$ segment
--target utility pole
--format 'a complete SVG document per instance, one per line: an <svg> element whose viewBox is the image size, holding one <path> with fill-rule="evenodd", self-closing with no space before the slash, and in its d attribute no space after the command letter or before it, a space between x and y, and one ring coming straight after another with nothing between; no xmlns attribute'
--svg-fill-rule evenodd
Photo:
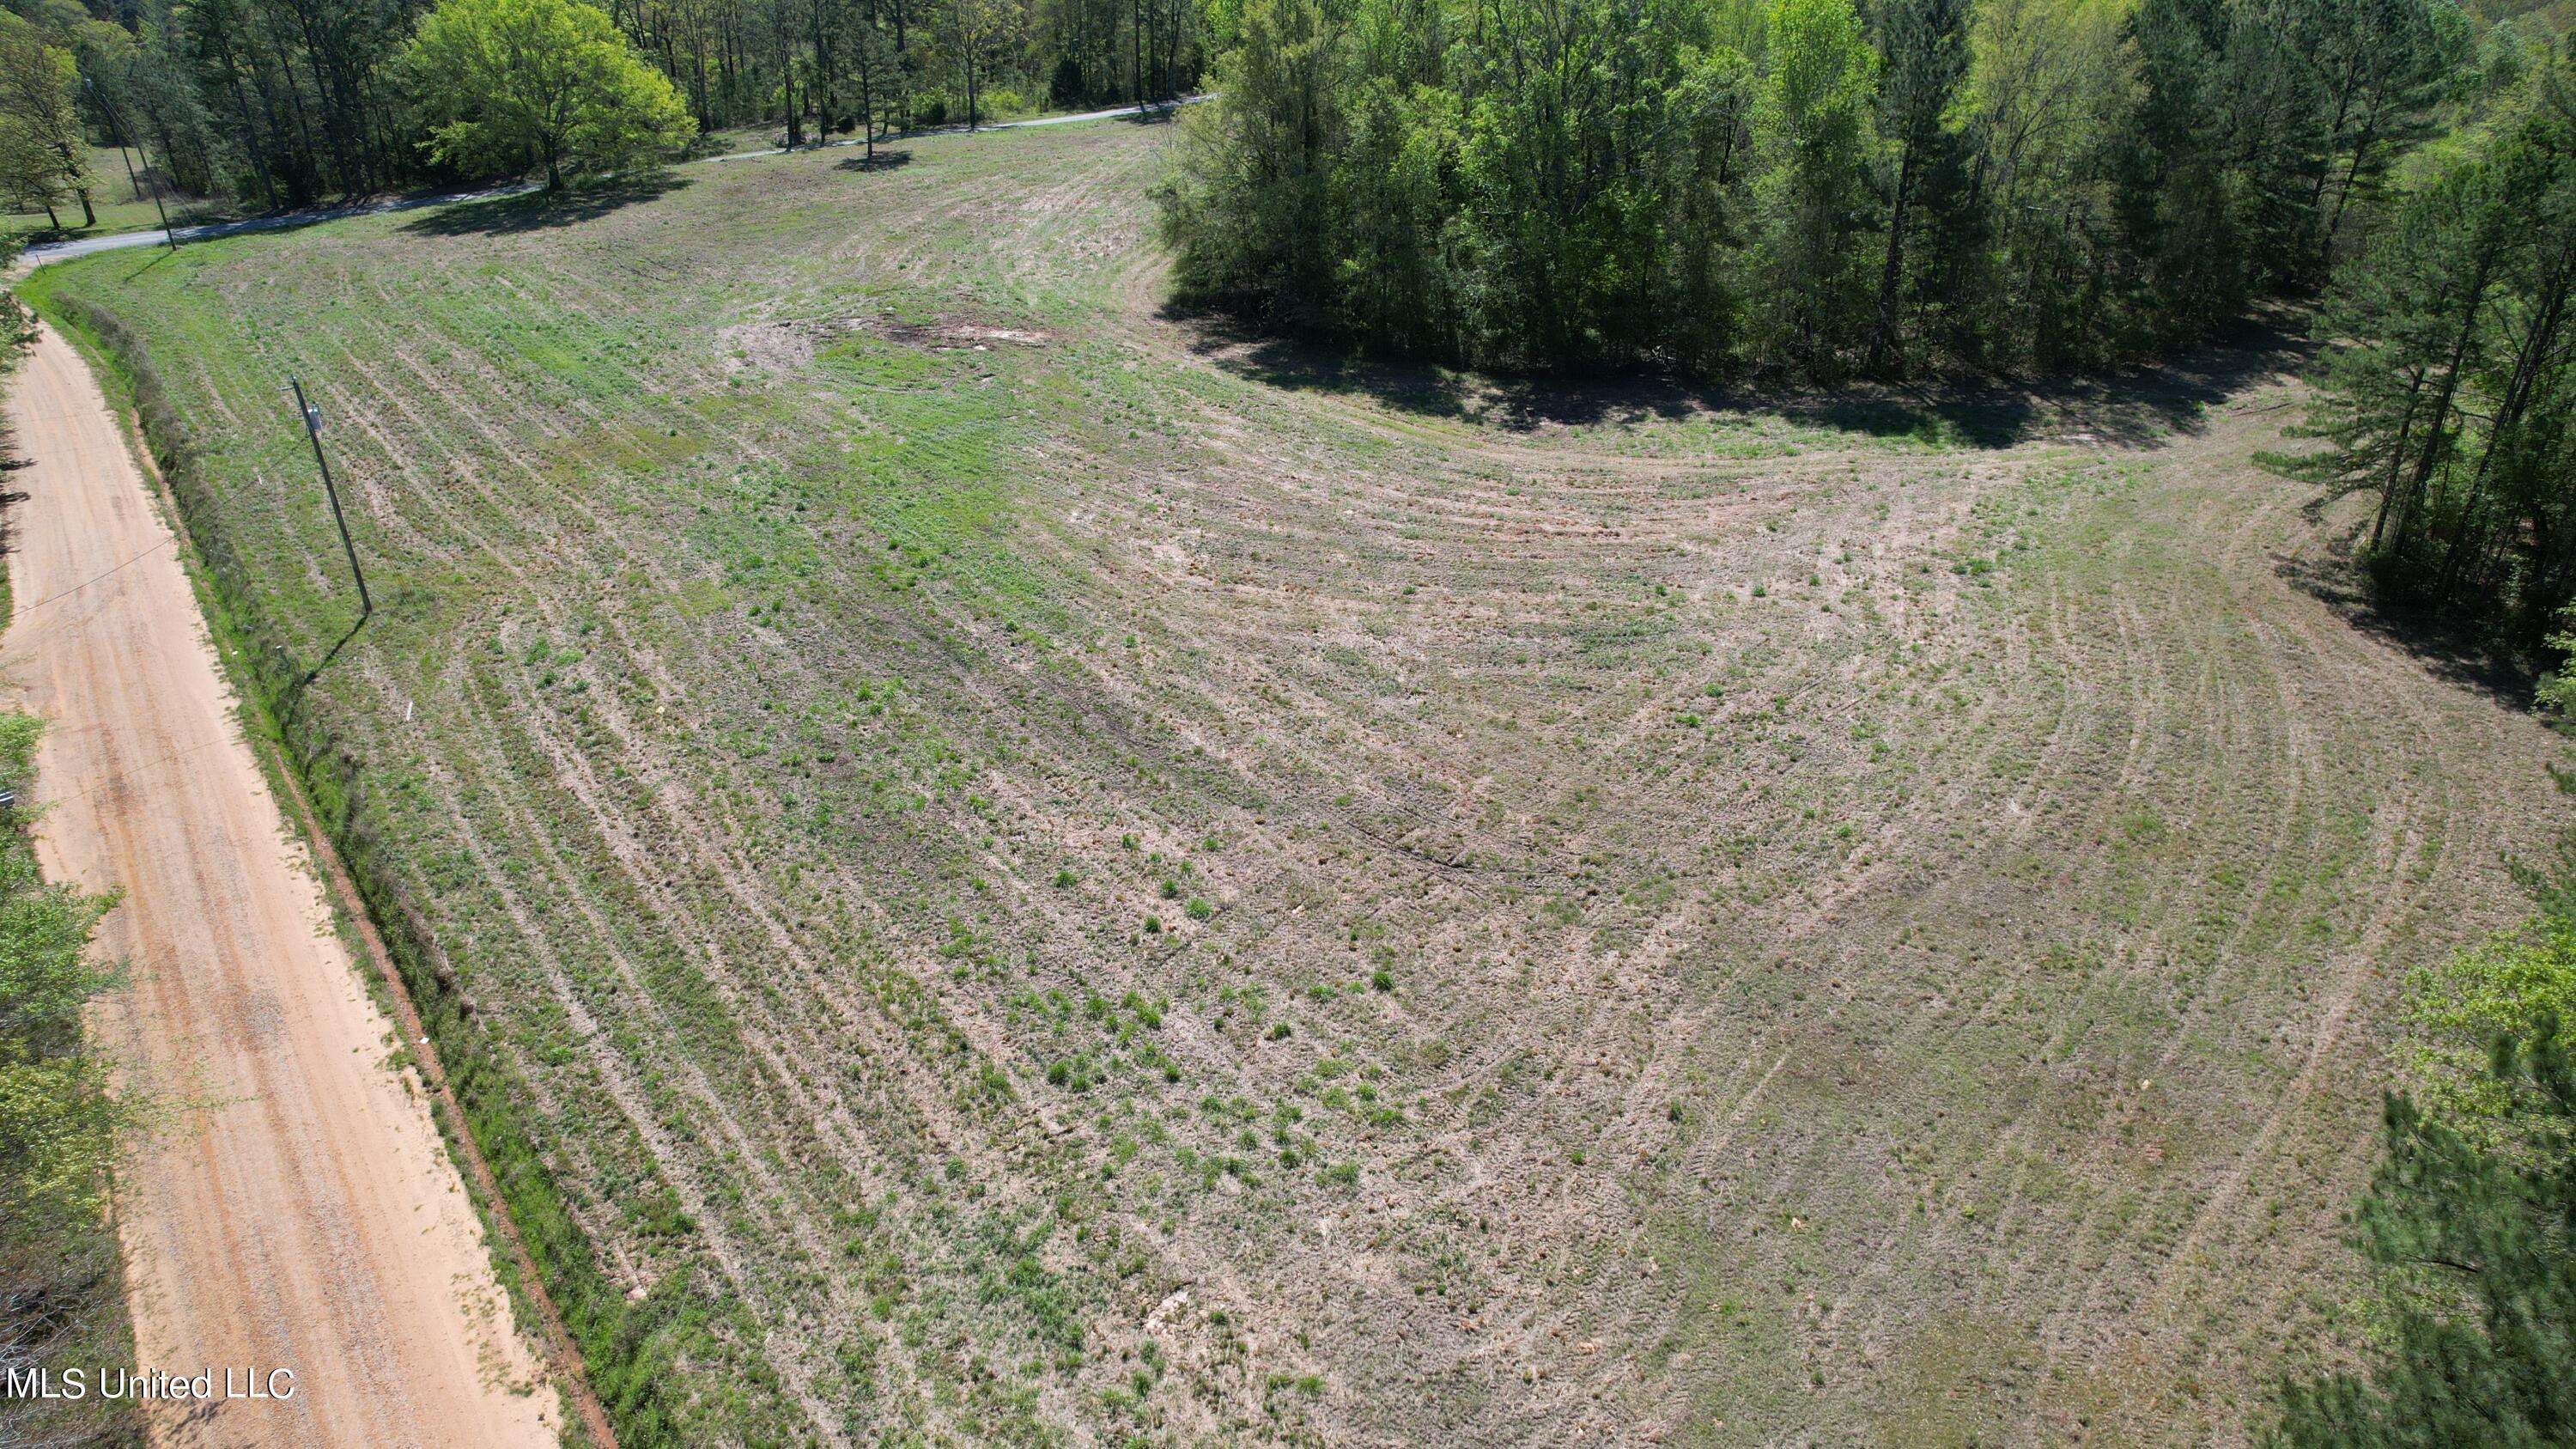
<svg viewBox="0 0 2576 1449"><path fill-rule="evenodd" d="M117 135L121 156L130 143L130 137L118 111L107 98L105 93L89 76L82 76L82 82L107 116ZM161 222L166 244L174 251L179 247L175 232L171 227L158 187L152 188L152 198ZM140 190L140 183L128 161L129 179ZM142 155L140 146L133 146L136 152ZM144 165L148 169L148 154Z"/></svg>
<svg viewBox="0 0 2576 1449"><path fill-rule="evenodd" d="M298 377L290 375L290 384L307 432L336 525L357 586L362 608L359 622L363 623L372 614L372 602L319 437L322 424L318 407L307 401Z"/></svg>

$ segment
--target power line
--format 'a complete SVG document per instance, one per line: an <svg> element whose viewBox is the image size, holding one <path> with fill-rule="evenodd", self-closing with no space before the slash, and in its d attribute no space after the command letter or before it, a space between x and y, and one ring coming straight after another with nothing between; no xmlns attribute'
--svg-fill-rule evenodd
<svg viewBox="0 0 2576 1449"><path fill-rule="evenodd" d="M108 117L118 136L121 152L131 140L118 111L108 99L103 89L88 77L83 76L83 83ZM179 246L178 240L170 225L159 187L155 185L151 191L165 241L174 252ZM132 149L143 155L140 145L134 145ZM149 158L145 154L145 169L149 169ZM133 178L129 162L129 176Z"/></svg>
<svg viewBox="0 0 2576 1449"><path fill-rule="evenodd" d="M362 606L359 622L363 623L372 613L372 602L320 439L321 417L318 407L307 400L298 377L290 375L290 383L310 441L336 526L355 580Z"/></svg>
<svg viewBox="0 0 2576 1449"><path fill-rule="evenodd" d="M97 575L67 587L19 610L21 616L32 613L106 579L162 549L172 545L174 538L165 536L162 541L116 564Z"/></svg>

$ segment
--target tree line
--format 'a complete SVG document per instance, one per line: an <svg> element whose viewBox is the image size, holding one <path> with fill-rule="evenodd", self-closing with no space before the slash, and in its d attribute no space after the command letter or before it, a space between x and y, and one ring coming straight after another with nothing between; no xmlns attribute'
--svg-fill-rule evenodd
<svg viewBox="0 0 2576 1449"><path fill-rule="evenodd" d="M2576 88L2563 42L2435 0L1246 0L1234 44L1215 66L1219 100L1190 116L1161 214L1185 297L1237 310L1263 326L1462 365L1525 370L1649 366L1703 378L1838 379L2106 369L2170 354L2276 298L2315 308L2317 406L2302 433L2323 446L2265 461L2369 507L2357 547L2384 604L2428 613L2524 659L2576 656L2576 323ZM2576 676L2552 683L2550 700L2576 712Z"/></svg>
<svg viewBox="0 0 2576 1449"><path fill-rule="evenodd" d="M2470 111L2527 45L2436 0L1245 0L1237 44L1218 65L1219 102L1195 117L1163 213L1185 290L1281 325L1473 365L1520 367L1652 363L1706 376L1765 371L1819 379L1961 367L2057 371L2144 357L2203 333L2265 295L2317 289L2374 234L2393 174L2444 123Z"/></svg>
<svg viewBox="0 0 2576 1449"><path fill-rule="evenodd" d="M99 186L86 149L130 142L157 182L189 196L230 198L263 210L538 168L543 157L485 144L493 133L441 142L434 133L480 106L459 104L456 74L425 70L417 43L427 0L11 0L0 14L0 187L19 205L92 220ZM1212 26L1224 22L1203 0L603 0L604 20L621 45L666 79L694 131L773 126L788 144L985 119L1047 106L1159 102L1188 90L1205 66ZM484 10L469 32L513 24L599 58L592 23L562 13L592 6L568 3Z"/></svg>
<svg viewBox="0 0 2576 1449"><path fill-rule="evenodd" d="M2576 594L2576 440L2569 427L2576 396L2576 320L2567 315L2576 275L2576 75L2562 52L2533 69L2505 109L2405 196L2343 272L2317 323L2326 350L2308 430L2324 447L2274 464L2335 494L2358 493L2372 503L2361 556L2385 598L2493 631L2507 644L2526 648L2543 641ZM2563 710L2576 705L2576 681L2560 678L2543 695ZM2576 636L2550 640L2561 655L2576 649Z"/></svg>

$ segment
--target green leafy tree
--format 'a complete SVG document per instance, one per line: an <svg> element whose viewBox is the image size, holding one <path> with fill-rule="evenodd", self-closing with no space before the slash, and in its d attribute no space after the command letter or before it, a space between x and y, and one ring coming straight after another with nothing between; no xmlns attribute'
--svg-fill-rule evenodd
<svg viewBox="0 0 2576 1449"><path fill-rule="evenodd" d="M1880 129L1892 158L1888 189L1887 235L1876 312L1867 363L1874 370L1887 365L1898 340L1909 228L1917 204L1936 174L1955 164L1955 146L1946 121L1967 69L1968 0L1889 0L1879 11L1877 29L1881 60Z"/></svg>
<svg viewBox="0 0 2576 1449"><path fill-rule="evenodd" d="M1986 0L1974 21L1968 78L1958 103L1992 243L1952 278L1947 301L1961 316L1949 339L1961 355L1990 364L2027 363L2047 371L2091 363L2119 350L2122 315L2135 287L2135 266L2121 251L2116 206L2136 83L2120 7L2108 0Z"/></svg>
<svg viewBox="0 0 2576 1449"><path fill-rule="evenodd" d="M2510 1106L2509 1086L2486 1070L2494 1041L2529 1036L2544 1020L2576 1021L2576 923L2553 913L2463 950L2439 964L2413 972L2408 1058L2420 1098L2467 1134L2489 1141Z"/></svg>
<svg viewBox="0 0 2576 1449"><path fill-rule="evenodd" d="M1333 229L1336 206L1336 157L1349 137L1343 99L1346 58L1345 31L1315 0L1246 0L1241 17L1241 43L1218 64L1218 101L1184 115L1178 166L1161 192L1163 233L1178 249L1177 278L1184 295L1239 304L1290 325L1317 325L1334 293Z"/></svg>
<svg viewBox="0 0 2576 1449"><path fill-rule="evenodd" d="M422 19L403 56L404 73L433 125L425 145L436 162L477 169L544 168L548 190L562 190L567 170L616 168L659 158L688 143L696 128L672 82L637 56L605 12L576 0L444 0Z"/></svg>
<svg viewBox="0 0 2576 1449"><path fill-rule="evenodd" d="M1468 356L1520 366L1632 362L1666 334L1671 302L1666 258L1673 248L1691 244L1674 206L1699 184L1683 104L1714 98L1688 92L1685 56L1710 43L1705 7L1652 0L1629 5L1577 0L1501 7L1487 18L1482 39L1452 59L1451 70L1465 94L1454 180L1460 202L1446 241L1458 261L1460 317Z"/></svg>
<svg viewBox="0 0 2576 1449"><path fill-rule="evenodd" d="M1859 332L1871 310L1861 239L1871 213L1872 115L1878 61L1851 0L1774 0L1768 16L1767 74L1752 116L1761 169L1754 188L1760 219L1760 255L1771 336L1782 350L1813 370L1826 370Z"/></svg>
<svg viewBox="0 0 2576 1449"><path fill-rule="evenodd" d="M72 193L81 202L85 227L96 223L84 138L73 98L80 79L71 52L49 43L36 26L14 14L0 13L0 113L22 134L17 148L51 157L51 185L25 189L40 197ZM20 166L11 165L13 177Z"/></svg>
<svg viewBox="0 0 2576 1449"><path fill-rule="evenodd" d="M2202 0L2143 0L2128 18L2125 38L2136 67L2139 95L2122 137L2119 222L2123 252L2135 258L2147 296L2169 300L2156 329L2161 339L2186 335L2238 310L2257 273L2242 225L2241 194L2227 166L2227 98L2221 82L2235 72L2222 64L2233 27L2229 8Z"/></svg>
<svg viewBox="0 0 2576 1449"><path fill-rule="evenodd" d="M1336 328L1379 338L1393 350L1436 353L1454 346L1461 320L1444 247L1452 217L1451 190L1466 124L1458 95L1444 88L1403 86L1391 75L1370 75L1355 85L1349 107L1350 138L1337 171L1347 222L1334 277Z"/></svg>
<svg viewBox="0 0 2576 1449"><path fill-rule="evenodd" d="M2563 722L2576 718L2576 603L2561 608L2558 618L2560 628L2545 640L2545 646L2562 661L2559 667L2544 677L2536 691L2536 702L2543 709Z"/></svg>
<svg viewBox="0 0 2576 1449"><path fill-rule="evenodd" d="M1654 191L1666 206L1660 269L1660 336L1679 361L1706 376L1729 371L1740 362L1744 339L1743 260L1751 162L1755 76L1751 62L1732 42L1717 38L1705 46L1685 46L1679 56L1679 73L1664 93L1663 120L1665 142L1656 155L1659 171Z"/></svg>
<svg viewBox="0 0 2576 1449"><path fill-rule="evenodd" d="M16 208L38 207L46 212L49 225L59 231L61 223L58 206L67 196L59 156L16 117L0 113L0 197Z"/></svg>
<svg viewBox="0 0 2576 1449"><path fill-rule="evenodd" d="M2319 32L2338 24L2324 0L2251 0L2228 9L2212 99L2221 108L2208 131L2233 228L2249 248L2241 286L2282 291L2310 278L2322 220L2315 201L2327 168L2328 124L2323 80L2312 60L2322 43ZM2221 299L2230 311L2242 305L2242 293Z"/></svg>
<svg viewBox="0 0 2576 1449"><path fill-rule="evenodd" d="M2350 268L2319 314L2322 329L2341 342L2323 356L2316 373L2320 391L2301 433L2330 440L2331 447L2276 464L2335 495L2368 490L2380 495L2365 548L2374 559L2414 533L2424 493L2461 436L2460 387L2482 369L2492 345L2489 326L2518 212L2498 170L2480 161L2439 176L2408 202L2363 262Z"/></svg>
<svg viewBox="0 0 2576 1449"><path fill-rule="evenodd" d="M1706 377L1748 367L1817 377L1942 367L2060 370L2134 361L2209 334L2264 296L2310 289L2328 250L2341 256L2385 224L2387 179L2448 107L2466 105L2466 35L2448 0L1469 0L1255 0L1212 29L1241 36L1219 69L1220 99L1193 118L1163 210L1182 294L1376 348L1518 370L1669 364ZM2533 496L2528 477L2499 459L2479 508ZM2481 533L2458 556L2473 580Z"/></svg>
<svg viewBox="0 0 2576 1449"><path fill-rule="evenodd" d="M2435 109L2470 63L2473 43L2468 17L2448 0L2320 0L2311 53L2323 99L2325 165L2318 168L2308 207L2320 217L2320 263L2332 264L2354 203L2377 198L2392 160L2435 133Z"/></svg>
<svg viewBox="0 0 2576 1449"><path fill-rule="evenodd" d="M971 131L984 120L984 95L996 55L1008 47L1023 11L1014 0L947 0L947 35L952 56L961 76L966 103L966 122Z"/></svg>
<svg viewBox="0 0 2576 1449"><path fill-rule="evenodd" d="M2498 1041L2486 1072L2504 1140L2470 1130L2403 1097L2392 1097L2385 1112L2388 1156L2358 1214L2364 1251L2391 1273L2390 1335L2363 1370L2290 1384L2271 1441L2300 1449L2365 1449L2369 1446L2535 1446L2566 1443L2576 1435L2576 1132L2576 1081L2554 1017Z"/></svg>
<svg viewBox="0 0 2576 1449"><path fill-rule="evenodd" d="M1187 118L1180 166L1162 201L1184 295L1237 306L1277 324L1480 365L1537 368L1674 359L1710 372L1731 363L1739 336L1735 285L1748 163L1749 67L1714 35L1713 10L1698 0L1508 0L1473 12L1436 0L1362 0L1347 9L1295 0L1253 0L1239 15L1241 42L1220 64L1217 102Z"/></svg>
<svg viewBox="0 0 2576 1449"><path fill-rule="evenodd" d="M891 37L878 21L878 7L871 2L861 8L849 40L849 73L845 88L855 91L855 122L869 161L876 159L875 145L886 119L896 113L905 79Z"/></svg>

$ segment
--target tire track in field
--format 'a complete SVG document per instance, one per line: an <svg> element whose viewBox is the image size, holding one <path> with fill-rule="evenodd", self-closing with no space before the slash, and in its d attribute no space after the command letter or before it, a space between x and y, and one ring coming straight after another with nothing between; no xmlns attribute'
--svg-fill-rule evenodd
<svg viewBox="0 0 2576 1449"><path fill-rule="evenodd" d="M699 1225L708 1252L737 1293L756 1294L760 1282L745 1251L718 1227L727 1217L715 1204L718 1193L700 1173L697 1155L684 1151L670 1133L668 1119L650 1105L648 1089L632 1077L625 1052L612 1044L612 1035L591 1010L587 997L511 881L515 876L460 808L451 821L456 836L478 865L487 888L503 908L572 1028L592 1049L586 1058L611 1100L651 1154L657 1177L673 1188L684 1209ZM812 1388L813 1370L802 1356L765 1341L764 1354L818 1425L830 1422ZM433 755L422 762L446 799L467 799L462 786ZM471 720L481 715L459 679L455 692ZM710 1102L714 1114L738 1141L740 1133L721 1107ZM483 748L492 748L493 729L486 723L480 731ZM705 1091L703 1079L691 1085Z"/></svg>
<svg viewBox="0 0 2576 1449"><path fill-rule="evenodd" d="M702 1101L709 1106L725 1135L734 1141L738 1154L752 1151L748 1138L735 1118L718 1101L702 1074L697 1074L695 1085ZM777 1364L782 1374L797 1390L809 1415L822 1414L822 1402L812 1389L814 1367L800 1359L792 1364ZM525 596L536 602L551 631L562 632L567 626L567 621L546 603L550 596L545 591L535 588L515 566L507 563L508 555L494 553L514 575L521 578ZM754 1292L755 1284L744 1276L745 1257L740 1253L720 1251L718 1257L739 1291ZM349 363L398 411L410 416L410 408L398 401L398 395L383 387L362 363L352 356ZM664 1168L685 1170L684 1162L669 1157L670 1143L666 1140L657 1140L648 1131L646 1139ZM808 1219L794 1235L802 1242L810 1256L817 1250L814 1225ZM512 906L511 915L523 935L529 935L537 929L522 906ZM839 1440L836 1416L814 1418L816 1429L828 1439ZM706 1200L702 1192L697 1192L686 1205L692 1217L708 1222ZM622 1108L632 1113L637 1100L630 1085L622 1090L612 1089ZM450 463L460 476L473 476L471 461L458 454L450 453ZM568 888L567 893L587 915L592 910L585 892ZM458 813L453 818L455 826L470 837L473 827ZM397 461L402 460L400 450L379 433L379 440ZM542 842L533 832L533 824L522 819L521 832L524 837ZM520 717L527 720L543 719L545 711L528 708ZM588 1038L599 1041L596 1024L585 1024L580 1027ZM665 921L684 919L684 915L666 906L662 915ZM630 982L648 1002L652 997L630 975ZM488 491L479 490L488 505L497 506L497 502ZM679 693L677 685L665 680L664 685L670 692ZM422 436L436 436L435 432L422 423ZM650 1124L638 1120L634 1124L639 1131L645 1131ZM558 755L556 762L559 781L563 763ZM470 538L475 534L458 523L460 530ZM738 1005L740 998L737 992L730 1000ZM865 1170L869 1169L867 1163L853 1163ZM478 858L489 859L478 847ZM530 471L531 481L542 482ZM689 1071L696 1074L697 1070L691 1063ZM593 807L594 819L600 813ZM453 792L454 786L450 781L449 790ZM623 968L631 973L632 966ZM568 1010L574 1004L567 1002ZM630 652L629 658L638 657Z"/></svg>

